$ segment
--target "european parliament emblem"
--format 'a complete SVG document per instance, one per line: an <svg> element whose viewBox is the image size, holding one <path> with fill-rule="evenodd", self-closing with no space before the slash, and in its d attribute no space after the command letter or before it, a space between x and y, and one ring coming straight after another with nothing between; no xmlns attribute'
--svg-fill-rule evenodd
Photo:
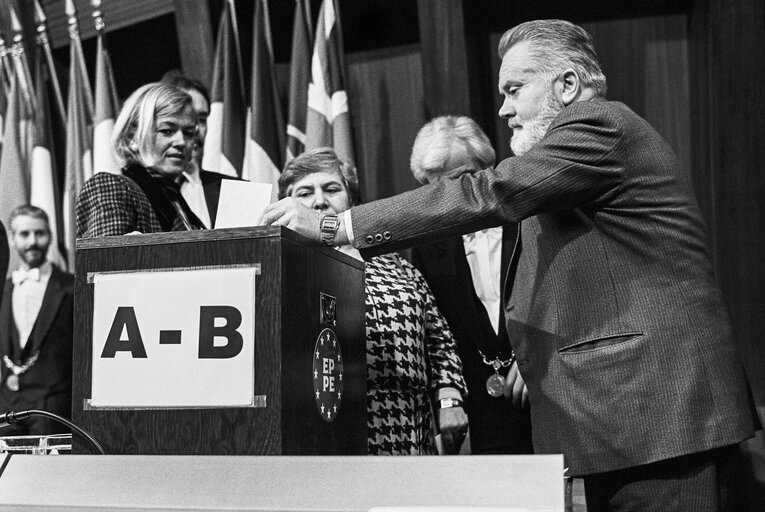
<svg viewBox="0 0 765 512"><path fill-rule="evenodd" d="M330 329L326 328L321 331L318 337L313 355L313 381L316 406L323 420L327 422L333 421L339 412L343 390L343 361L339 343L335 333Z"/></svg>

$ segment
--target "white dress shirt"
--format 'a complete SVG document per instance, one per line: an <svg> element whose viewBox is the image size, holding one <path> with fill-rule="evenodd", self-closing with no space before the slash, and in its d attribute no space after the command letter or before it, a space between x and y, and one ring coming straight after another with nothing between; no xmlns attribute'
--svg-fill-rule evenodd
<svg viewBox="0 0 765 512"><path fill-rule="evenodd" d="M475 291L487 311L490 321L495 333L499 333L500 301L500 290L502 245L502 227L495 227L462 236L466 258L471 271L471 275Z"/></svg>
<svg viewBox="0 0 765 512"><path fill-rule="evenodd" d="M212 225L210 216L205 197L203 185L198 174L190 175L184 172L178 180L180 183L180 188L181 194L194 214L203 222L206 228L211 229Z"/></svg>
<svg viewBox="0 0 765 512"><path fill-rule="evenodd" d="M25 347L35 323L40 310L45 292L51 273L51 264L47 261L37 269L32 269L28 272L22 269L13 272L12 277L14 285L12 293L12 309L15 324L19 334L19 340L21 348Z"/></svg>

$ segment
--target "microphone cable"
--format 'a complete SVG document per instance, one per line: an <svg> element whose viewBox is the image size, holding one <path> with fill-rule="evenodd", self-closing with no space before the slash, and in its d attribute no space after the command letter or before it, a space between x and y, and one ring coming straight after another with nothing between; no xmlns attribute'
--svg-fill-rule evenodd
<svg viewBox="0 0 765 512"><path fill-rule="evenodd" d="M70 428L74 432L78 434L96 448L99 454L104 455L106 454L99 442L90 434L70 421L56 414L41 410L28 410L19 412L11 411L0 415L0 428L9 425L14 424L31 416L41 416L46 417L63 424Z"/></svg>

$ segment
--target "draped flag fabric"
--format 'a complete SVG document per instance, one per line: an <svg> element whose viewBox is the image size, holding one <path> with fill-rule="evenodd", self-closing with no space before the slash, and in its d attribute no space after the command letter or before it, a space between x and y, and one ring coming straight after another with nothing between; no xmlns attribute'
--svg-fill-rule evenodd
<svg viewBox="0 0 765 512"><path fill-rule="evenodd" d="M70 271L74 271L74 255L76 232L75 208L77 196L83 184L93 174L92 150L93 104L79 36L73 29L70 34L70 66L67 108L67 129L65 181L62 214L64 221L65 244L67 249L67 260Z"/></svg>
<svg viewBox="0 0 765 512"><path fill-rule="evenodd" d="M1 155L3 141L4 129L4 122L6 118L7 106L7 92L4 82L4 78L0 77L0 97L0 153ZM5 224L6 220L3 221Z"/></svg>
<svg viewBox="0 0 765 512"><path fill-rule="evenodd" d="M308 87L310 72L312 37L309 19L310 9L305 0L296 0L292 42L290 77L289 104L287 134L286 160L290 160L304 151L306 139L306 118Z"/></svg>
<svg viewBox="0 0 765 512"><path fill-rule="evenodd" d="M244 158L246 114L243 75L234 15L233 0L229 0L225 3L218 29L211 95L210 114L208 118L208 129L204 147L204 153L202 165L203 169L233 176L241 176L241 167Z"/></svg>
<svg viewBox="0 0 765 512"><path fill-rule="evenodd" d="M324 0L321 7L318 18L311 67L311 82L308 88L308 107L306 123L306 150L324 146L332 146L343 161L355 162L352 138L352 133L348 103L344 82L344 60L340 30L339 15L335 0Z"/></svg>
<svg viewBox="0 0 765 512"><path fill-rule="evenodd" d="M53 144L53 131L51 117L57 111L51 108L49 97L49 83L52 78L43 56L38 54L35 64L35 75L36 109L34 119L34 146L31 157L30 203L44 210L48 216L51 237L51 241L47 256L48 260L56 264L61 268L68 268L59 248L59 211L60 205L55 154Z"/></svg>
<svg viewBox="0 0 765 512"><path fill-rule="evenodd" d="M97 38L96 74L95 79L95 104L93 146L93 171L98 172L110 172L116 174L122 173L120 167L112 155L110 142L112 130L119 111L119 101L111 61L105 42L103 33L99 32Z"/></svg>
<svg viewBox="0 0 765 512"><path fill-rule="evenodd" d="M285 128L277 90L266 0L257 0L255 11L253 37L252 86L247 145L242 177L250 181L272 184L272 200L276 199L278 186L277 181L281 170Z"/></svg>
<svg viewBox="0 0 765 512"><path fill-rule="evenodd" d="M32 147L33 129L33 111L32 106L27 100L22 92L19 77L20 73L14 73L8 98L6 117L3 149L0 158L0 218L6 226L11 212L15 207L29 202L29 188L28 155L27 148ZM11 251L9 270L17 268L19 264L18 256L15 251Z"/></svg>

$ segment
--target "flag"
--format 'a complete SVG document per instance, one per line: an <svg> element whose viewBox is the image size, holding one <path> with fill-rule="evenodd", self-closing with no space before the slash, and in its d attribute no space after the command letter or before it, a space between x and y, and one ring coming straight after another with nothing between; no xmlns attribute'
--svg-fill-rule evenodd
<svg viewBox="0 0 765 512"><path fill-rule="evenodd" d="M253 33L252 85L247 144L242 177L247 180L264 183L272 184L272 201L276 199L278 186L277 181L281 170L285 128L277 90L269 22L267 0L257 0L254 18Z"/></svg>
<svg viewBox="0 0 765 512"><path fill-rule="evenodd" d="M293 29L291 60L288 121L287 130L287 137L286 160L290 160L304 151L306 139L306 115L311 56L312 37L309 19L310 9L305 0L296 0Z"/></svg>
<svg viewBox="0 0 765 512"><path fill-rule="evenodd" d="M7 225L12 210L17 206L28 203L30 198L29 191L28 155L27 148L31 148L33 133L32 119L33 115L32 106L23 95L19 77L21 73L14 73L9 94L5 123L5 128L3 149L0 158L0 219ZM18 267L19 263L18 256L15 251L11 251L11 258L9 266L9 271Z"/></svg>
<svg viewBox="0 0 765 512"><path fill-rule="evenodd" d="M83 184L92 174L93 169L92 154L93 105L90 86L78 31L75 24L70 24L70 67L67 106L67 128L65 177L62 216L64 220L65 245L67 249L67 259L70 271L74 271L74 257L76 234L76 225L75 208L77 196Z"/></svg>
<svg viewBox="0 0 765 512"><path fill-rule="evenodd" d="M55 111L50 108L49 93L51 74L42 55L38 52L35 64L35 77L36 107L34 119L34 145L31 156L30 197L30 203L44 210L48 216L51 238L50 245L47 256L48 260L56 264L63 269L68 268L59 248L59 193L57 181L56 161L54 157L53 132L51 117Z"/></svg>
<svg viewBox="0 0 765 512"><path fill-rule="evenodd" d="M5 86L3 77L0 77L0 81L3 82L0 86L0 155L2 151L3 138L4 132L4 122L6 118L7 106L7 91ZM6 219L4 222L8 221Z"/></svg>
<svg viewBox="0 0 765 512"><path fill-rule="evenodd" d="M308 88L308 106L306 122L306 150L324 146L332 146L343 161L355 162L348 101L344 83L344 65L339 15L335 0L324 0L319 13L311 65L311 81Z"/></svg>
<svg viewBox="0 0 765 512"><path fill-rule="evenodd" d="M119 103L112 65L103 33L100 29L97 36L97 48L95 86L95 106L93 144L93 168L95 172L110 172L116 174L121 174L121 168L112 155L110 139L116 118L119 112Z"/></svg>
<svg viewBox="0 0 765 512"><path fill-rule="evenodd" d="M204 147L204 153L202 165L203 169L233 176L241 176L241 167L244 157L246 116L243 74L235 22L233 0L227 0L219 24L216 45L211 95L210 114L208 118L208 129Z"/></svg>

